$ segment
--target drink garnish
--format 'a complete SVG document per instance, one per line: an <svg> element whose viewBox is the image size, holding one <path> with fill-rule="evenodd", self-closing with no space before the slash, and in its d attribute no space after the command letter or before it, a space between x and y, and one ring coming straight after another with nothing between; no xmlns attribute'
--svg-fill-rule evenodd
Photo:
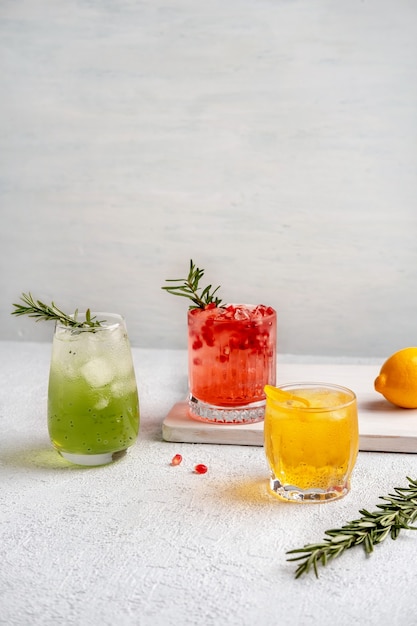
<svg viewBox="0 0 417 626"><path fill-rule="evenodd" d="M79 322L78 315L78 309L71 315L66 314L56 306L54 302L48 305L39 300L35 300L31 294L22 293L21 299L24 304L12 304L15 308L11 314L17 316L28 315L29 317L36 318L36 321L44 320L51 321L49 320L58 321L65 326L77 328L82 328L93 329L101 326L105 320L97 320L95 316L91 316L91 312L88 308L85 313L85 320Z"/></svg>
<svg viewBox="0 0 417 626"><path fill-rule="evenodd" d="M409 483L408 487L394 488L395 493L381 498L385 503L376 505L379 510L371 512L364 509L360 510L361 517L348 523L340 528L325 531L327 537L320 543L306 545L302 548L291 550L286 554L300 554L287 561L300 561L294 576L298 578L312 569L318 578L318 565L325 566L329 561L337 557L350 548L362 544L366 554L370 555L373 551L375 545L382 542L389 536L394 540L399 536L401 530L417 530L417 526L411 526L417 519L417 481L407 477Z"/></svg>
<svg viewBox="0 0 417 626"><path fill-rule="evenodd" d="M196 267L192 260L190 260L190 267L188 275L186 279L166 279L166 282L175 283L181 283L177 285L164 286L161 288L174 295L184 297L191 300L193 304L189 305L189 309L204 309L209 306L220 307L222 300L215 295L220 286L216 287L213 291L211 284L204 288L199 287L199 283L204 274L204 270Z"/></svg>
<svg viewBox="0 0 417 626"><path fill-rule="evenodd" d="M267 396L279 402L285 402L288 404L293 405L298 403L308 407L310 406L310 402L306 399L295 395L276 387L269 385L264 386L264 390Z"/></svg>

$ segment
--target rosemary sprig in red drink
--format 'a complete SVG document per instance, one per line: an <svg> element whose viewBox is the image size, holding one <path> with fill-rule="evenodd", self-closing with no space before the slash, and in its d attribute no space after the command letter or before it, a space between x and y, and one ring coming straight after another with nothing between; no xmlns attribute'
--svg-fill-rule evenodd
<svg viewBox="0 0 417 626"><path fill-rule="evenodd" d="M199 284L204 274L204 270L199 268L190 259L190 268L187 278L173 279L166 279L166 282L179 284L164 286L161 288L174 295L184 297L191 300L193 304L189 305L189 309L203 309L210 305L217 307L221 306L222 300L215 295L220 286L217 286L212 292L212 286L211 284L204 288L200 288Z"/></svg>
<svg viewBox="0 0 417 626"><path fill-rule="evenodd" d="M223 423L245 423L261 421L264 415L265 394L264 389L265 384L275 384L276 313L271 307L260 304L225 304L217 294L219 286L212 288L211 284L203 288L199 284L205 272L190 261L189 273L186 279L171 279L161 288L174 295L190 299L187 318L188 324L188 352L190 397L189 402L189 415L196 420Z"/></svg>

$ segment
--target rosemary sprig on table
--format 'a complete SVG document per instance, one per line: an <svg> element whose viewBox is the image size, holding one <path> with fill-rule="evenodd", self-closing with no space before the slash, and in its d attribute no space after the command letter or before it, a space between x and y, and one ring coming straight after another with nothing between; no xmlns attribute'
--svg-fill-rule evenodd
<svg viewBox="0 0 417 626"><path fill-rule="evenodd" d="M85 314L85 320L81 321L78 320L78 308L72 316L68 315L61 310L52 302L50 306L39 300L35 300L31 294L23 293L21 297L22 303L12 305L16 308L12 311L12 315L20 316L25 315L36 319L36 321L44 320L48 320L58 321L66 326L77 328L96 328L101 326L104 320L99 321L93 316L88 308Z"/></svg>
<svg viewBox="0 0 417 626"><path fill-rule="evenodd" d="M379 510L371 512L364 509L360 510L361 517L348 523L340 528L324 531L327 537L320 543L306 545L302 548L288 551L287 554L299 554L299 556L288 559L288 561L300 561L294 576L298 578L312 569L318 578L318 565L324 566L331 560L339 556L348 549L361 544L367 555L371 554L375 545L382 542L389 536L395 540L402 530L417 530L417 526L410 525L417 520L417 481L407 477L410 486L403 488L394 488L395 494L391 494L386 497L380 497L385 503L376 505Z"/></svg>
<svg viewBox="0 0 417 626"><path fill-rule="evenodd" d="M211 292L212 286L211 284L203 289L199 287L199 283L204 274L204 270L197 268L191 259L188 277L185 279L167 279L166 282L173 283L179 283L181 284L170 286L164 286L161 288L174 295L188 298L194 303L188 307L190 309L205 308L206 306L211 304L217 307L221 304L222 300L215 295L220 286L217 287Z"/></svg>

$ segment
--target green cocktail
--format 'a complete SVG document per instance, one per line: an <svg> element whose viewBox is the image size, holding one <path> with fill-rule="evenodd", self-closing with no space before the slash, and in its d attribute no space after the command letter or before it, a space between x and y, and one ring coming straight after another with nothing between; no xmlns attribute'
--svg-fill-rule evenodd
<svg viewBox="0 0 417 626"><path fill-rule="evenodd" d="M139 402L130 346L123 317L113 314L99 313L95 315L105 320L101 326L93 328L72 328L57 322L53 341L48 392L48 428L52 444L62 456L75 463L86 465L99 465L111 462L136 441L139 427Z"/></svg>

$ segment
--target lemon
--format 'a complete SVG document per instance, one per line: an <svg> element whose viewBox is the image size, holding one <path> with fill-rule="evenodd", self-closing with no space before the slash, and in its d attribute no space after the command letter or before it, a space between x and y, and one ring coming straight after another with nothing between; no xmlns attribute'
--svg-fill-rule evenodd
<svg viewBox="0 0 417 626"><path fill-rule="evenodd" d="M375 380L374 384L375 390L383 395L388 401L397 406L404 408L417 408L417 347L407 347L392 354L382 365L379 376Z"/></svg>

